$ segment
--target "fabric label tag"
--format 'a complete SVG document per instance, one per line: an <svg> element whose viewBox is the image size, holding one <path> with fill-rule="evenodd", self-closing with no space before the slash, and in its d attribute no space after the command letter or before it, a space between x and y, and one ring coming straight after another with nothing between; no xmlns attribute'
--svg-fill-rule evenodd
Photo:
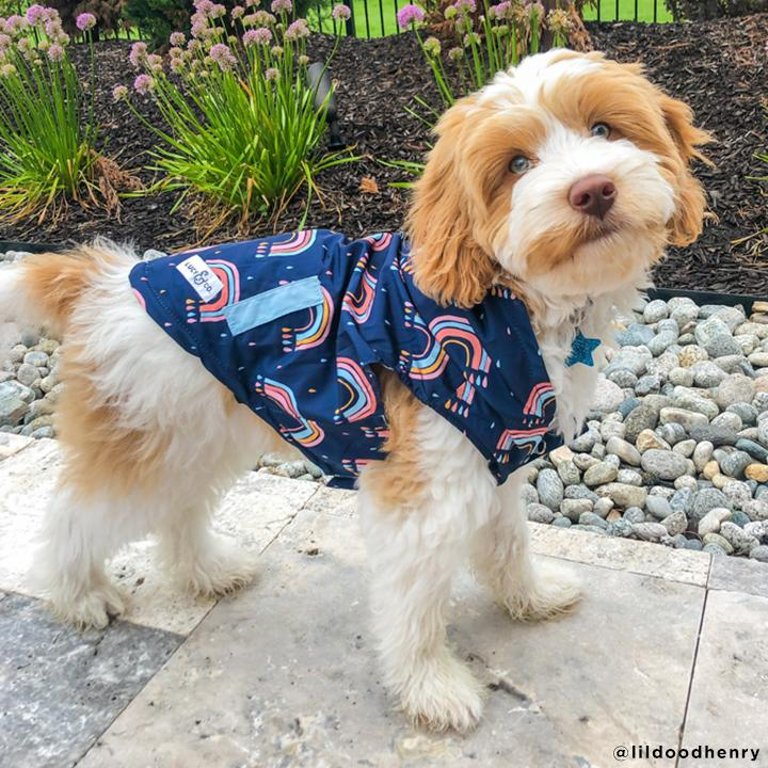
<svg viewBox="0 0 768 768"><path fill-rule="evenodd" d="M200 298L206 301L210 300L219 294L223 288L223 284L213 271L199 255L195 255L178 264L176 268L195 291Z"/></svg>

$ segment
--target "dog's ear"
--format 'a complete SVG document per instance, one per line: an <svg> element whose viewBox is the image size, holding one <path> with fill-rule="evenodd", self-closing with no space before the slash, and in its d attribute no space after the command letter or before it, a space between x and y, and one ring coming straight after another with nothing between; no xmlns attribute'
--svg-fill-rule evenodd
<svg viewBox="0 0 768 768"><path fill-rule="evenodd" d="M701 233L705 214L705 194L702 185L693 175L690 169L690 164L695 158L709 164L709 160L697 148L714 140L710 134L693 126L693 113L685 103L662 94L660 99L663 116L668 130L673 140L677 154L677 207L670 224L670 240L674 245L684 246L694 242Z"/></svg>
<svg viewBox="0 0 768 768"><path fill-rule="evenodd" d="M468 308L481 302L493 283L498 267L487 251L478 243L472 226L486 215L477 183L467 176L472 170L463 166L463 151L466 133L473 123L470 114L474 107L475 97L468 97L459 101L444 114L436 128L438 139L428 158L424 173L414 187L412 203L406 222L406 230L411 242L414 279L420 290L441 304L452 304Z"/></svg>

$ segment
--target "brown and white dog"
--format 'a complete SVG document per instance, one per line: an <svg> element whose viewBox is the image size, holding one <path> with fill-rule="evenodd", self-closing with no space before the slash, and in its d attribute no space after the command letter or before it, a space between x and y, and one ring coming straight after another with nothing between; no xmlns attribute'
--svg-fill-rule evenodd
<svg viewBox="0 0 768 768"><path fill-rule="evenodd" d="M560 50L529 57L447 111L437 126L438 139L416 188L407 222L416 282L422 291L439 301L469 307L481 301L493 284L508 286L526 302L558 402L556 425L567 441L577 433L589 409L596 378L595 368L565 365L576 329L609 343L613 308L631 305L668 243L688 244L701 232L705 194L688 167L709 135L692 126L690 110L646 81L639 66L614 63L597 53L581 54ZM224 593L249 581L254 566L233 542L210 531L210 518L220 497L260 453L278 449L280 438L178 346L145 314L132 295L126 276L138 258L130 248L101 242L72 252L31 257L0 271L0 316L46 327L65 338L61 369L65 387L58 406L57 421L65 463L47 518L35 569L58 616L77 625L101 627L124 610L124 599L105 574L105 561L124 543L156 533L163 563L179 582L196 593ZM373 620L386 683L411 718L437 729L468 729L482 712L482 687L447 647L444 614L454 571L469 556L476 573L515 619L544 619L567 611L580 593L570 574L532 565L520 492L525 468L498 487L480 453L455 427L417 401L394 377L383 382L390 430L387 459L369 466L359 478L360 515L369 550Z"/></svg>

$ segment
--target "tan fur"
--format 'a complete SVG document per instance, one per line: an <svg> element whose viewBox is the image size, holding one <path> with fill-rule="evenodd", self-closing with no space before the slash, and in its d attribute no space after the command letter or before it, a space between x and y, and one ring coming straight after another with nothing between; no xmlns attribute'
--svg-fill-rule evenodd
<svg viewBox="0 0 768 768"><path fill-rule="evenodd" d="M419 500L423 498L429 480L419 470L419 460L423 447L419 444L416 428L419 413L424 407L392 372L381 370L382 391L389 428L389 436L384 446L387 458L383 461L373 463L360 478L360 485L373 494L382 507L401 514L404 510L418 508Z"/></svg>
<svg viewBox="0 0 768 768"><path fill-rule="evenodd" d="M521 103L514 109L502 108L475 95L460 100L441 118L436 129L438 138L421 179L414 186L413 200L405 228L412 242L415 280L420 289L440 303L470 307L480 302L492 284L506 280L491 255L506 235L505 228L515 177L509 170L509 162L517 153L536 160L536 146L546 129L539 110ZM661 171L675 190L678 200L676 212L667 229L658 231L658 255L660 259L666 241L683 246L695 240L701 232L705 205L704 191L689 169L692 158L705 160L698 147L711 141L711 135L693 126L691 110L684 104L664 94L644 78L640 64L621 64L605 60L601 53L587 54L587 58L603 63L601 71L589 77L564 78L555 87L540 93L540 102L556 119L585 134L595 122L608 122L615 138L626 137L642 148L653 152L661 159ZM580 245L601 234L599 223L585 219L580 229L545 230L529 255L532 276L551 272L558 264L570 258ZM553 58L554 62L584 56L565 50Z"/></svg>
<svg viewBox="0 0 768 768"><path fill-rule="evenodd" d="M498 272L497 264L489 257L489 232L479 233L476 228L489 220L483 215L484 201L480 191L469 180L478 169L473 157L464 151L464 142L469 130L469 114L475 107L476 97L468 97L461 100L443 116L436 129L439 139L431 153L423 175L415 185L412 205L404 227L413 245L414 278L421 291L443 304L453 303L469 308L482 301Z"/></svg>
<svg viewBox="0 0 768 768"><path fill-rule="evenodd" d="M559 120L577 130L585 131L596 122L605 122L611 126L613 138L625 137L641 148L654 152L661 159L661 169L676 191L678 200L676 213L669 225L669 241L677 245L688 245L701 234L706 199L703 189L689 169L693 158L708 162L698 148L712 141L712 135L693 126L693 113L686 104L668 96L642 76L643 68L638 64L619 64L595 54L590 58L599 58L603 64L601 72L590 78L566 78L548 93L542 95L542 104Z"/></svg>
<svg viewBox="0 0 768 768"><path fill-rule="evenodd" d="M49 328L58 335L62 335L67 327L72 313L84 293L90 286L95 275L99 272L100 264L107 263L111 257L109 253L96 247L83 246L68 252L39 254L27 257L22 263L23 277L26 291L33 308L44 317Z"/></svg>
<svg viewBox="0 0 768 768"><path fill-rule="evenodd" d="M127 428L121 424L119 408L103 403L92 382L98 378L98 372L80 362L81 350L78 345L71 343L65 346L61 361L62 377L66 382L57 407L56 423L66 460L65 476L68 485L84 497L106 489L117 498L125 496L139 487L151 495L163 472L163 456L167 450L171 437L168 433L160 430L146 432Z"/></svg>

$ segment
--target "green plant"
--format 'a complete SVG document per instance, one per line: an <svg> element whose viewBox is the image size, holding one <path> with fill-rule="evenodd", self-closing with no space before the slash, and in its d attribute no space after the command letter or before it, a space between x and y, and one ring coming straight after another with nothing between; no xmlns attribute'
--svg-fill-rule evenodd
<svg viewBox="0 0 768 768"><path fill-rule="evenodd" d="M425 9L410 3L397 12L400 29L414 29L422 52L430 68L444 106L451 106L456 99L483 87L498 72L518 63L525 55L539 53L543 31L546 27L553 37L553 46L566 45L569 22L567 11L555 7L547 14L542 3L536 2L525 5L519 0L506 0L494 5L484 0L479 10L475 0L456 0L445 8L444 17L452 27L455 44L444 57L442 42L434 36L423 39L420 28L426 17ZM427 107L422 100L421 107Z"/></svg>
<svg viewBox="0 0 768 768"><path fill-rule="evenodd" d="M272 0L272 13L235 6L229 19L241 33L236 37L228 36L223 22L227 10L209 0L197 0L188 43L180 31L170 35L170 76L164 69L161 57L148 53L145 43L134 43L130 59L140 71L133 88L141 95L151 94L164 122L163 126L152 124L133 106L134 113L160 140L153 153L154 169L164 174L156 187L181 191L177 207L191 194L197 203L198 222L214 227L236 214L242 226L253 217L276 216L302 187L311 196L317 189L315 178L320 171L354 159L346 153L321 151L320 145L326 126L326 103L315 106L315 91L307 82L306 38L310 33L305 19L291 20L292 0ZM345 6L336 6L334 12L339 19L350 12ZM118 85L115 97L126 98L129 89Z"/></svg>
<svg viewBox="0 0 768 768"><path fill-rule="evenodd" d="M89 98L84 97L76 71L68 55L69 36L63 30L58 13L53 9L33 4L24 17L16 15L0 21L0 219L14 221L36 213L41 220L68 198L84 202L87 197L95 201L96 177L99 159L94 150L96 126ZM81 31L86 35L96 22L92 16L86 14L78 18Z"/></svg>

